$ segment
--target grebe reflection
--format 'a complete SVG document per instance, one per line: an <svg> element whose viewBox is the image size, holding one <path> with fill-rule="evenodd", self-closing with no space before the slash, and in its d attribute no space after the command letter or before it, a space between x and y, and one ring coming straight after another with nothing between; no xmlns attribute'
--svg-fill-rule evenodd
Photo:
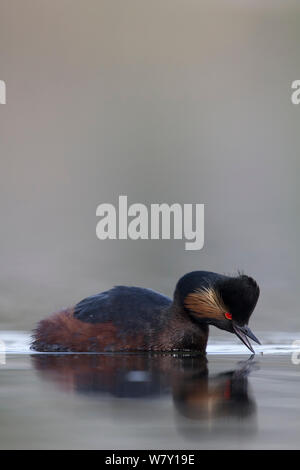
<svg viewBox="0 0 300 470"><path fill-rule="evenodd" d="M228 417L244 419L254 414L256 409L255 401L248 389L248 374L258 366L252 358L237 365L234 369L216 374L209 374L206 358L201 356L162 354L141 355L129 354L104 355L98 354L33 354L32 359L35 368L42 379L52 382L56 387L66 392L74 392L95 398L100 398L105 394L120 398L144 400L157 399L172 395L175 407L181 415L193 420L214 420L219 418Z"/></svg>

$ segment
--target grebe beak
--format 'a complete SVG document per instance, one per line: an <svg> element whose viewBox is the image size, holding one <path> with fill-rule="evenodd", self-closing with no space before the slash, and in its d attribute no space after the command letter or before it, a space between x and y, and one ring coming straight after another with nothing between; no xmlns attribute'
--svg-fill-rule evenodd
<svg viewBox="0 0 300 470"><path fill-rule="evenodd" d="M248 337L252 339L254 341L259 344L261 344L260 342L252 332L248 326L245 326L241 327L234 323L232 323L233 329L235 333L239 338L248 348L251 352L255 354L255 352L248 338Z"/></svg>

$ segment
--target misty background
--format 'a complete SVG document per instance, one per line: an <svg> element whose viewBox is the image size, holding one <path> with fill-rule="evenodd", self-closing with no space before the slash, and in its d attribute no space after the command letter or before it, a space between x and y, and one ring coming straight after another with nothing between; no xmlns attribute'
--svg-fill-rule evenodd
<svg viewBox="0 0 300 470"><path fill-rule="evenodd" d="M75 303L82 298L118 284L137 285L152 288L171 296L178 278L195 268L234 274L240 268L257 280L261 288L261 297L251 322L254 331L299 331L299 178L300 108L291 103L291 83L300 77L300 6L298 1L215 0L0 0L0 79L6 80L8 104L0 106L0 261L0 329L31 329L39 319L52 312ZM117 204L119 195L128 195L128 203L194 203L205 204L205 242L202 251L185 251L182 240L99 241L96 236L96 208L101 203Z"/></svg>

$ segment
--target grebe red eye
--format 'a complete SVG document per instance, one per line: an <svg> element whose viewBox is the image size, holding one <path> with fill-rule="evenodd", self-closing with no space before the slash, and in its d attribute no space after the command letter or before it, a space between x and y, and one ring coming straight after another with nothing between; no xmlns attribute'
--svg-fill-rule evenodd
<svg viewBox="0 0 300 470"><path fill-rule="evenodd" d="M232 316L229 312L225 312L225 317L230 320L232 319Z"/></svg>

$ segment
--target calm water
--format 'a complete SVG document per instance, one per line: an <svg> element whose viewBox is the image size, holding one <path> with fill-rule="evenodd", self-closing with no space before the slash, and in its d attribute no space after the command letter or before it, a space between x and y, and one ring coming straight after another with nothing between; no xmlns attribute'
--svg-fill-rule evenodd
<svg viewBox="0 0 300 470"><path fill-rule="evenodd" d="M257 353L252 359L242 344L215 340L209 344L207 362L200 357L187 355L83 354L43 354L31 352L28 347L29 335L22 332L0 332L0 343L6 347L6 352L0 355L0 445L2 449L58 449L62 448L107 449L150 449L281 448L300 448L300 365L293 364L291 357L295 350L291 345L297 335L271 335L263 337L264 345L256 349Z"/></svg>

